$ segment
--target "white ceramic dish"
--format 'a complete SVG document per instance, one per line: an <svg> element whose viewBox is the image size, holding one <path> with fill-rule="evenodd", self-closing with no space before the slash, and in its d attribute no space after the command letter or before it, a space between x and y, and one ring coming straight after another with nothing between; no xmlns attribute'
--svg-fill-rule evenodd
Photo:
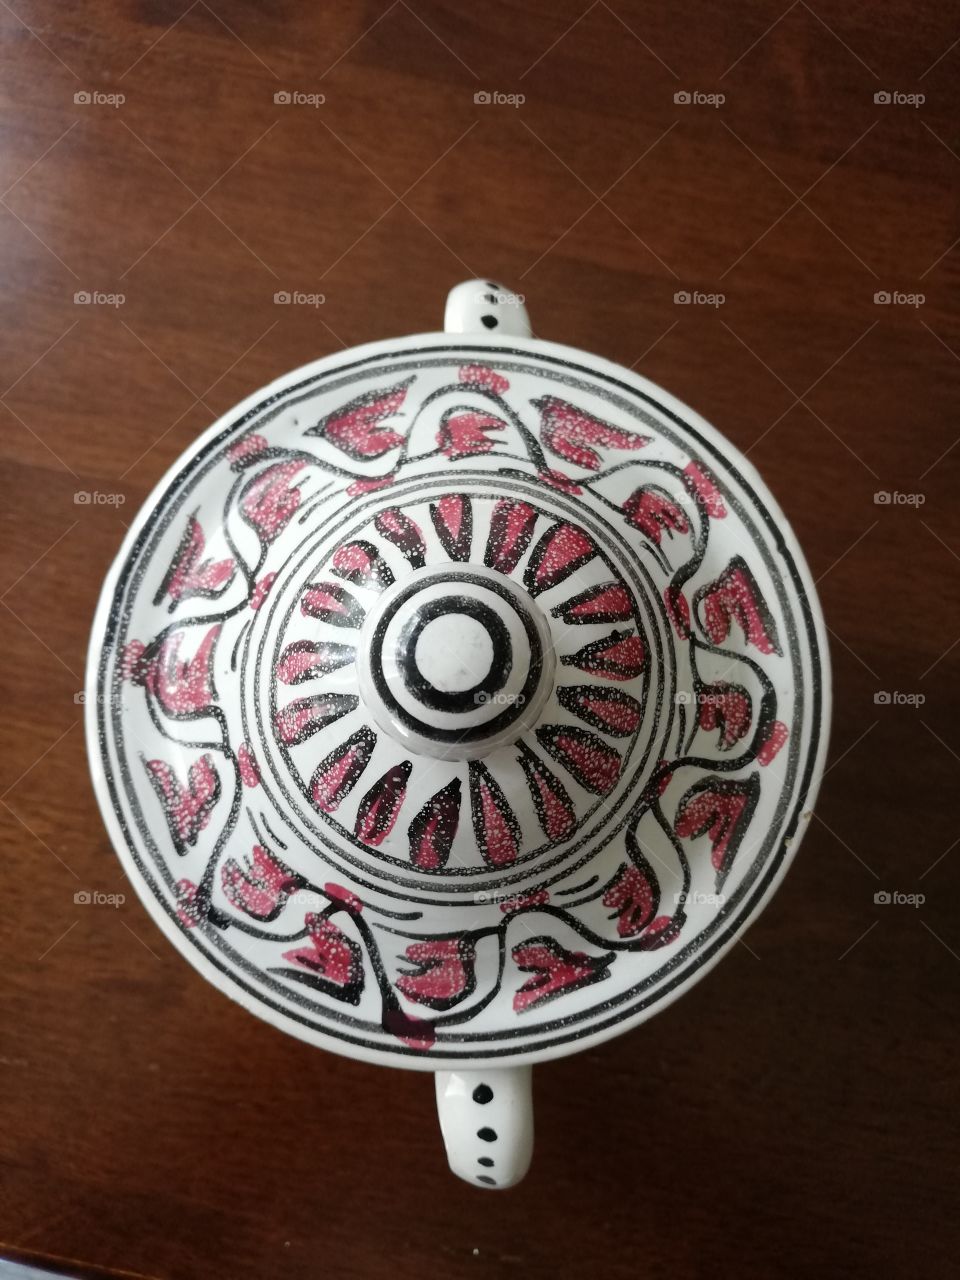
<svg viewBox="0 0 960 1280"><path fill-rule="evenodd" d="M441 1124L453 1169L476 1185L506 1187L523 1177L533 1145L529 1066L597 1043L645 1021L706 974L776 891L807 823L824 763L830 704L827 642L813 584L789 525L753 467L708 424L660 388L610 362L531 337L523 303L489 282L470 281L450 293L445 332L375 343L317 361L270 384L214 424L163 478L138 515L107 578L94 624L87 674L87 735L95 788L114 847L156 924L208 981L274 1025L321 1047L372 1062L436 1072Z"/></svg>

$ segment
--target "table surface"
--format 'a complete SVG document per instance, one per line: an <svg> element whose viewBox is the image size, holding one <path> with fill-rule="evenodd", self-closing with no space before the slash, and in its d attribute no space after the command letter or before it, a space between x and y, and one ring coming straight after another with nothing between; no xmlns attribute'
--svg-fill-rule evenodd
<svg viewBox="0 0 960 1280"><path fill-rule="evenodd" d="M626 0L469 6L425 0L309 6L170 0L81 7L15 0L3 5L0 422L2 664L0 930L0 1252L82 1273L160 1277L622 1277L943 1276L956 1274L958 867L954 813L960 746L958 503L960 56L954 13L935 3L663 5ZM214 418L268 379L311 359L374 338L439 328L446 289L479 274L525 293L538 334L612 357L664 385L708 417L760 467L806 549L830 627L836 691L831 763L804 847L774 903L708 980L644 1028L536 1072L538 1136L534 1169L520 1189L492 1196L459 1183L445 1170L429 1077L357 1064L283 1037L207 987L162 938L128 888L106 838L87 778L79 694L91 618L102 578L135 511L166 468ZM74 893L126 889L121 909L82 907ZM324 295L322 306L274 304L281 290ZM880 892L924 896L919 906L875 901Z"/></svg>

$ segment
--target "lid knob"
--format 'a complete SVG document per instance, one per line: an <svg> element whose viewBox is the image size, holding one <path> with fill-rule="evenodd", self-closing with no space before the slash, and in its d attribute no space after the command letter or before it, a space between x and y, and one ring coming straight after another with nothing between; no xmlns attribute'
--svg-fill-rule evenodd
<svg viewBox="0 0 960 1280"><path fill-rule="evenodd" d="M413 752L445 759L476 759L515 739L535 722L552 690L555 661L548 622L529 594L507 577L481 564L421 568L386 591L366 619L359 646L358 668L360 695L376 724Z"/></svg>

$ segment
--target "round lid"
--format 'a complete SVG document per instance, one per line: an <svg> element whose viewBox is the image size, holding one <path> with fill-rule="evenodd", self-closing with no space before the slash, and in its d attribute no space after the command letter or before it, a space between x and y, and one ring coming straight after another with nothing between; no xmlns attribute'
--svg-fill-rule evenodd
<svg viewBox="0 0 960 1280"><path fill-rule="evenodd" d="M529 1060L573 1051L647 1017L707 970L777 886L810 812L824 757L828 691L823 625L808 573L786 522L750 465L706 423L647 381L613 364L528 337L522 302L488 282L469 282L451 294L446 333L382 342L329 357L283 378L224 416L173 467L140 513L106 582L90 648L86 721L96 790L114 843L136 888L162 929L209 980L271 1022L314 1043L362 1058L424 1068L490 1059Z"/></svg>

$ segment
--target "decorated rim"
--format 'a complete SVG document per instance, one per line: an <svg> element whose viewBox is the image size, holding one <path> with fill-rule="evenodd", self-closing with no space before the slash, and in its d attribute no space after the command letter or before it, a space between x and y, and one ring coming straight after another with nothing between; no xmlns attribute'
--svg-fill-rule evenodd
<svg viewBox="0 0 960 1280"><path fill-rule="evenodd" d="M355 1057L427 1069L465 1061L542 1059L577 1050L644 1020L705 973L775 890L803 832L823 766L829 690L822 622L810 577L788 526L754 471L712 428L658 388L616 366L540 340L418 337L360 348L291 373L226 415L177 463L144 506L107 580L96 619L88 664L87 732L96 791L114 844L151 915L206 978L261 1016L297 1036ZM470 662L448 659L458 645Z"/></svg>

